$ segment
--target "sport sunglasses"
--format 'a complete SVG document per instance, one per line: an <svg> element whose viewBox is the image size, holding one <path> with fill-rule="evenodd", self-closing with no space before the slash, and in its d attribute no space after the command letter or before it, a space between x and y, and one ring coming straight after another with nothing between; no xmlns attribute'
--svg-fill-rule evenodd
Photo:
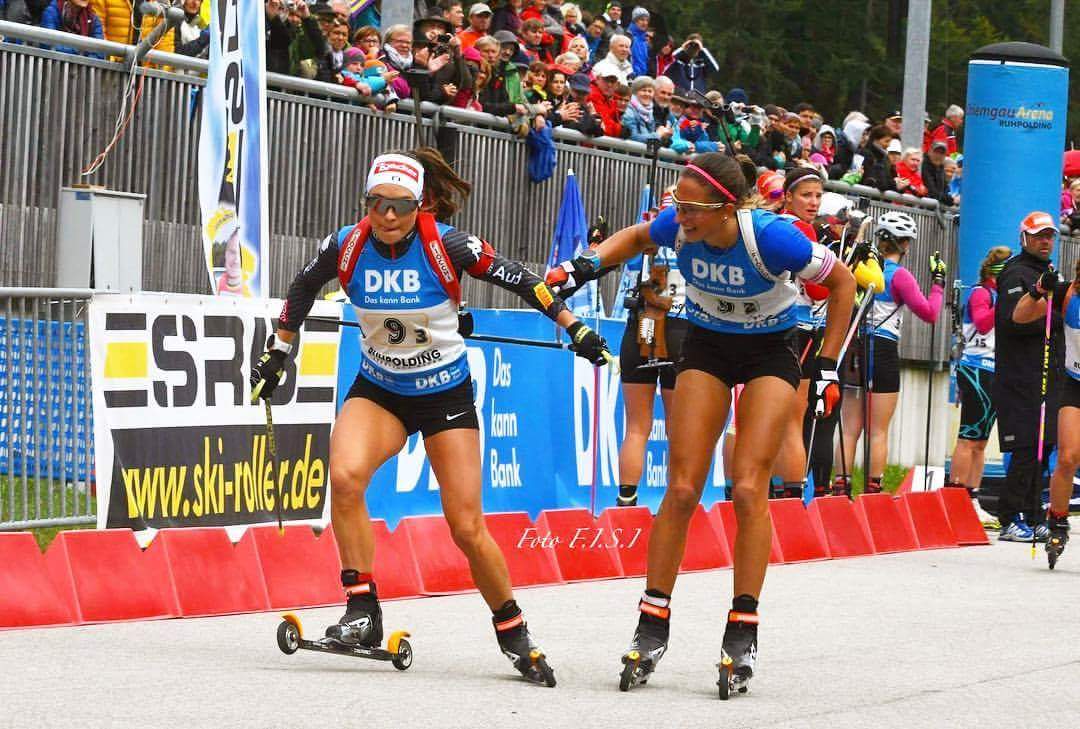
<svg viewBox="0 0 1080 729"><path fill-rule="evenodd" d="M683 213L688 213L703 212L711 210L718 210L731 204L730 202L707 203L692 201L680 201L672 191L671 196L672 202L677 211Z"/></svg>
<svg viewBox="0 0 1080 729"><path fill-rule="evenodd" d="M367 208L381 214L385 214L391 211L398 217L410 214L416 211L420 205L420 201L409 198L390 198L374 195L368 195L365 199Z"/></svg>

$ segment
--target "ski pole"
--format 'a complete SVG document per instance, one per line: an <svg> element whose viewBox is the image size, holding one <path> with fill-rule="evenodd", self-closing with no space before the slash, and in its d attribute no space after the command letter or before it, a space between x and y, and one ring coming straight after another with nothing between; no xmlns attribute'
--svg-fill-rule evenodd
<svg viewBox="0 0 1080 729"><path fill-rule="evenodd" d="M1041 379L1041 397L1040 416L1037 451L1037 469L1036 473L1037 485L1037 498L1041 499L1041 490L1043 463L1045 426L1046 422L1046 398L1049 361L1052 313L1054 292L1052 288L1047 294L1045 322L1044 343ZM1033 529L1031 556L1035 560L1036 548L1036 537Z"/></svg>
<svg viewBox="0 0 1080 729"><path fill-rule="evenodd" d="M924 480L923 491L929 491L930 466L929 461L931 426L934 362L936 339L936 327L937 319L935 318L931 323L928 364L927 418L926 423L924 457ZM941 260L939 251L935 251L931 258L932 264L936 266Z"/></svg>
<svg viewBox="0 0 1080 729"><path fill-rule="evenodd" d="M273 467L272 471L275 479L275 509L279 534L284 536L281 496L281 483L277 467L276 448L276 442L272 417L272 410L270 397L263 398L265 413L267 446Z"/></svg>

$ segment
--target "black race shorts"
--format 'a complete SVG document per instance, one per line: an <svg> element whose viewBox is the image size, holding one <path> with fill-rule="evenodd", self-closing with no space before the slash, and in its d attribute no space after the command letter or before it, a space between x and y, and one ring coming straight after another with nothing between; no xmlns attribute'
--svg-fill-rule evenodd
<svg viewBox="0 0 1080 729"><path fill-rule="evenodd" d="M700 370L716 377L730 387L747 383L756 378L768 376L779 377L797 390L801 376L799 354L796 350L796 332L795 328L779 332L738 334L719 333L690 323L678 364L678 371Z"/></svg>
<svg viewBox="0 0 1080 729"><path fill-rule="evenodd" d="M414 396L406 396L393 393L377 385L358 373L345 399L359 397L372 401L398 418L409 435L420 431L425 438L446 430L463 428L468 429L479 429L479 424L474 402L473 383L471 379L445 391Z"/></svg>
<svg viewBox="0 0 1080 729"><path fill-rule="evenodd" d="M647 362L647 358L641 356L637 338L638 318L632 314L628 320L620 346L620 378L623 383L655 385L659 381L661 388L669 390L675 388L676 368L673 364L659 367L639 367ZM667 317L665 325L665 338L669 357L660 361L673 363L678 361L688 324L685 319Z"/></svg>
<svg viewBox="0 0 1080 729"><path fill-rule="evenodd" d="M883 394L898 393L900 389L900 374L898 350L898 342L884 337L873 336L870 354L872 365L872 373L871 392ZM865 357L862 336L852 341L841 367L841 379L846 387L861 388L863 381L863 367Z"/></svg>
<svg viewBox="0 0 1080 729"><path fill-rule="evenodd" d="M961 407L961 419L958 434L958 439L981 441L988 439L996 419L996 413L990 396L993 389L994 372L958 363L956 369L956 377Z"/></svg>
<svg viewBox="0 0 1080 729"><path fill-rule="evenodd" d="M1080 381L1067 374L1062 378L1064 381L1062 387L1061 407L1067 407L1080 408Z"/></svg>

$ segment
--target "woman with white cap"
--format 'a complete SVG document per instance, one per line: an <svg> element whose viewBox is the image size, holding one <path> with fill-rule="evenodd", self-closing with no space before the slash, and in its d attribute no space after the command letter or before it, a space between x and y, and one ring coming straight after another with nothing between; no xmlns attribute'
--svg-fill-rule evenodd
<svg viewBox="0 0 1080 729"><path fill-rule="evenodd" d="M485 526L482 513L479 429L464 340L457 327L461 277L464 272L514 292L569 331L576 354L598 364L605 362L606 342L572 315L544 282L517 262L504 259L487 242L441 222L454 215L471 189L433 148L421 148L410 152L379 155L372 163L365 184L366 217L324 238L317 255L292 282L277 330L251 374L253 398L268 397L278 383L297 332L322 287L337 277L355 307L362 334L362 358L357 376L335 421L330 446L332 523L339 546L347 608L339 623L327 627L326 636L345 645L378 646L382 639L381 610L372 576L375 540L363 495L375 471L400 451L411 433L422 432L428 457L439 484L443 510L455 543L467 557L475 584L491 609L499 646L526 678L554 686L554 677L514 601L505 559Z"/></svg>

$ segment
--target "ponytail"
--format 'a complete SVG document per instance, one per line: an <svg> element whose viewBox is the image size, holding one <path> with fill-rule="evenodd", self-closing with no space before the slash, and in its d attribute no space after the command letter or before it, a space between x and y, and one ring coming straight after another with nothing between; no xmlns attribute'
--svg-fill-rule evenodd
<svg viewBox="0 0 1080 729"><path fill-rule="evenodd" d="M403 153L417 160L424 167L424 209L431 211L439 222L446 222L462 208L472 189L472 185L457 174L438 150L432 147L420 147Z"/></svg>
<svg viewBox="0 0 1080 729"><path fill-rule="evenodd" d="M992 277L996 277L1005 261L1012 256L1012 250L1005 246L995 246L989 250L986 256L982 262L979 271L979 280L980 282Z"/></svg>

